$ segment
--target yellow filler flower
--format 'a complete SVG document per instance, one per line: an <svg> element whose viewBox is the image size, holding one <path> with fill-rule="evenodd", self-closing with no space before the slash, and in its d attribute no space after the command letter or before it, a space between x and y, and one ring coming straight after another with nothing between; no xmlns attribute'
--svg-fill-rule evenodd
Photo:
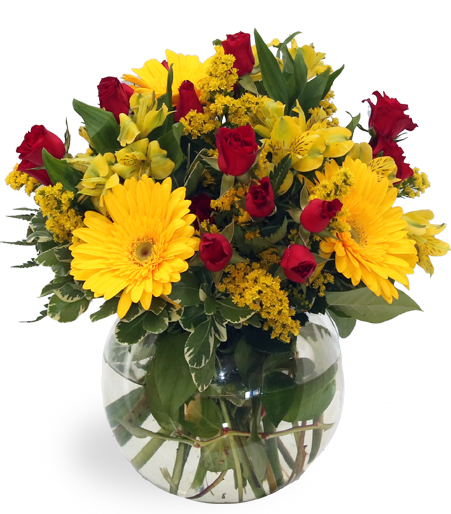
<svg viewBox="0 0 451 514"><path fill-rule="evenodd" d="M111 219L93 211L87 211L84 221L86 228L77 229L74 234L80 241L70 247L73 257L71 272L75 279L84 282L83 287L94 292L96 298L102 296L107 300L122 292L118 307L118 317L123 318L133 303L141 302L143 309L149 309L153 297L170 294L172 290L172 283L180 281L180 274L188 269L187 259L193 256L199 245L199 239L194 236L194 229L191 225L196 217L189 212L190 201L185 199L186 189L182 187L171 192L172 182L169 177L161 183L155 183L150 177L143 175L141 179L132 178L108 191L104 199L106 207Z"/></svg>
<svg viewBox="0 0 451 514"><path fill-rule="evenodd" d="M408 287L407 274L412 274L417 258L414 242L407 238L407 222L402 219L403 212L401 207L393 207L397 194L397 188L392 188L388 178L381 178L365 164L360 161L346 158L343 166L350 170L354 176L355 182L350 191L342 200L344 214L343 218L348 230L336 234L337 239L328 238L320 244L322 253L330 255L335 251L336 270L351 280L354 286L358 285L361 281L378 296L382 296L389 304L400 295L389 279L395 280Z"/></svg>

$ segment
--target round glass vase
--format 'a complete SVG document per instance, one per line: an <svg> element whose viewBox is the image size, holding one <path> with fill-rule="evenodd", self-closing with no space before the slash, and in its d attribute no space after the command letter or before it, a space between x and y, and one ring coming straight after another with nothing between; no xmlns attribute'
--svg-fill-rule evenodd
<svg viewBox="0 0 451 514"><path fill-rule="evenodd" d="M330 441L339 420L343 403L343 377L338 334L335 325L327 315L309 314L309 321L302 327L294 345L275 343L266 332L248 327L228 329L227 340L218 347L214 361L214 378L210 385L200 393L193 381L195 370L189 368L184 357L184 343L188 334L177 332L146 336L140 343L130 346L119 344L115 337L115 324L108 337L104 352L102 385L105 409L111 428L123 454L143 477L168 492L194 500L213 503L236 503L264 497L297 480Z"/></svg>

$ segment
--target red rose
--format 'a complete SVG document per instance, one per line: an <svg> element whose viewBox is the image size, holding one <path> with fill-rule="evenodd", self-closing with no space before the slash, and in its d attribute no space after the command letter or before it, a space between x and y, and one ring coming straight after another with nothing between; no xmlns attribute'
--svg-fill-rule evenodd
<svg viewBox="0 0 451 514"><path fill-rule="evenodd" d="M216 233L203 233L199 248L199 253L201 260L205 263L207 270L214 272L224 269L231 259L233 252L231 245L224 235Z"/></svg>
<svg viewBox="0 0 451 514"><path fill-rule="evenodd" d="M405 130L413 131L418 125L413 123L412 119L403 112L408 109L408 104L402 104L396 99L391 98L385 95L383 96L377 91L373 93L377 98L377 102L375 106L370 99L362 100L369 103L371 107L371 113L369 121L369 127L375 130L377 137L383 136L389 140L394 140L399 134Z"/></svg>
<svg viewBox="0 0 451 514"><path fill-rule="evenodd" d="M262 218L270 215L274 209L274 194L269 177L265 177L260 180L259 184L251 186L246 196L246 211L254 218Z"/></svg>
<svg viewBox="0 0 451 514"><path fill-rule="evenodd" d="M192 110L202 113L203 111L203 107L197 96L194 85L191 81L184 80L179 88L179 97L174 115L174 121L177 122L189 112Z"/></svg>
<svg viewBox="0 0 451 514"><path fill-rule="evenodd" d="M43 125L34 125L31 129L25 136L23 141L16 151L19 153L19 158L23 160L19 165L18 170L26 173L34 178L44 185L51 185L52 183L45 169L37 170L33 168L43 168L42 151L44 147L54 158L60 159L65 156L66 150L63 141L57 136L49 131Z"/></svg>
<svg viewBox="0 0 451 514"><path fill-rule="evenodd" d="M288 279L294 282L301 283L305 283L308 278L313 274L316 269L317 265L314 257L310 250L304 246L297 244L291 244L285 251L281 261L281 265Z"/></svg>
<svg viewBox="0 0 451 514"><path fill-rule="evenodd" d="M222 44L225 54L230 54L235 56L234 68L236 68L239 76L242 76L250 73L254 67L255 61L252 51L250 41L250 34L240 32L233 35L227 35L227 40L223 41Z"/></svg>
<svg viewBox="0 0 451 514"><path fill-rule="evenodd" d="M226 174L235 176L239 176L245 173L254 165L258 150L258 146L256 142L255 132L250 125L246 125L233 129L223 127L219 129L216 135L216 144L219 153L218 160L218 165L221 171Z"/></svg>
<svg viewBox="0 0 451 514"><path fill-rule="evenodd" d="M130 110L129 101L134 92L132 88L129 86L120 82L117 78L111 77L104 77L97 87L99 97L100 107L108 111L113 113L118 124L120 121L119 115L123 113L128 115Z"/></svg>
<svg viewBox="0 0 451 514"><path fill-rule="evenodd" d="M308 203L308 204L301 214L300 221L304 228L310 232L318 233L324 230L330 222L343 207L341 200L336 199L329 201L318 199L314 199Z"/></svg>
<svg viewBox="0 0 451 514"><path fill-rule="evenodd" d="M405 163L405 157L402 149L395 141L388 141L385 137L380 137L369 141L373 149L373 157L375 158L382 152L384 156L388 156L393 158L397 167L397 178L402 181L414 175L414 173L409 164Z"/></svg>
<svg viewBox="0 0 451 514"><path fill-rule="evenodd" d="M205 193L194 196L190 198L191 202L190 209L191 213L195 214L198 219L195 220L193 224L198 231L199 227L198 220L201 222L205 220L213 221L214 215L212 215L213 211L211 207L211 197Z"/></svg>

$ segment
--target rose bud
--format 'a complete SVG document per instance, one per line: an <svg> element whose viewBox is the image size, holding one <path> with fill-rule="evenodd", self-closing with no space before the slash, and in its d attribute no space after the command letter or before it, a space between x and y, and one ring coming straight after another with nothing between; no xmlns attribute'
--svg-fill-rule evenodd
<svg viewBox="0 0 451 514"><path fill-rule="evenodd" d="M210 271L215 272L224 269L231 259L233 252L231 245L224 235L216 233L203 233L199 248L199 254L201 259L205 264L206 268Z"/></svg>
<svg viewBox="0 0 451 514"><path fill-rule="evenodd" d="M313 274L317 266L315 259L311 251L304 246L297 244L291 244L285 251L281 261L281 265L288 279L294 282L301 283L305 283L308 278Z"/></svg>
<svg viewBox="0 0 451 514"><path fill-rule="evenodd" d="M233 129L223 127L219 129L216 135L216 145L218 149L218 165L221 171L228 175L239 176L247 172L254 164L257 156L258 148L254 131L250 124Z"/></svg>
<svg viewBox="0 0 451 514"><path fill-rule="evenodd" d="M43 167L42 151L44 148L55 158L60 159L65 156L66 150L63 141L53 133L49 131L42 125L34 125L31 129L25 136L23 141L16 151L19 153L19 158L22 160L18 167L18 170L26 173L34 178L44 185L51 185L52 183L45 169L35 170L34 168Z"/></svg>
<svg viewBox="0 0 451 514"><path fill-rule="evenodd" d="M194 214L198 219L195 220L193 224L194 228L197 230L199 229L199 225L198 221L201 222L205 220L212 222L214 217L213 210L211 207L211 197L205 193L200 194L190 198L191 202L190 208L190 212Z"/></svg>
<svg viewBox="0 0 451 514"><path fill-rule="evenodd" d="M308 203L308 204L301 214L300 218L300 222L307 231L314 233L318 233L324 230L332 219L340 212L343 206L340 200L336 199L329 201L318 199L314 199Z"/></svg>
<svg viewBox="0 0 451 514"><path fill-rule="evenodd" d="M132 88L129 86L120 82L117 78L111 77L104 77L97 87L99 97L100 107L108 111L113 113L118 124L120 121L119 115L122 113L128 115L130 110L129 101L134 92Z"/></svg>
<svg viewBox="0 0 451 514"><path fill-rule="evenodd" d="M385 137L380 137L369 141L373 149L373 156L374 158L382 152L383 156L393 158L397 167L397 172L396 177L402 181L413 176L414 173L409 164L405 163L405 157L402 149L395 141L388 141Z"/></svg>
<svg viewBox="0 0 451 514"><path fill-rule="evenodd" d="M260 180L259 184L251 186L246 196L245 207L246 205L246 211L254 218L262 218L270 215L274 210L274 194L269 177L265 177Z"/></svg>
<svg viewBox="0 0 451 514"><path fill-rule="evenodd" d="M192 110L202 113L203 111L203 107L196 93L195 88L193 83L187 80L184 80L179 88L179 99L177 103L176 109L174 113L174 121L177 122Z"/></svg>
<svg viewBox="0 0 451 514"><path fill-rule="evenodd" d="M250 42L250 34L240 32L233 35L227 35L227 38L222 44L225 54L230 54L235 56L234 68L237 68L238 76L242 76L250 73L254 67L255 61Z"/></svg>
<svg viewBox="0 0 451 514"><path fill-rule="evenodd" d="M402 131L406 130L413 131L418 125L413 123L412 119L403 112L408 109L408 104L402 104L396 99L391 98L385 95L383 96L377 91L373 93L377 98L377 102L375 106L370 99L363 100L363 102L368 102L371 107L371 113L369 121L369 127L373 129L378 137L382 136L390 140L394 140Z"/></svg>

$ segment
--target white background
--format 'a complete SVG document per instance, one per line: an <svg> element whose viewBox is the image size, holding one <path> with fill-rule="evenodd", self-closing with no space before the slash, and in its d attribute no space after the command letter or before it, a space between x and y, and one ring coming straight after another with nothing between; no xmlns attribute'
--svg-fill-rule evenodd
<svg viewBox="0 0 451 514"><path fill-rule="evenodd" d="M243 506L216 507L187 501L164 493L142 479L119 453L104 416L100 388L101 352L112 318L92 325L87 314L69 326L46 319L37 324L19 324L23 320L34 319L45 302L37 298L43 286L53 277L47 268L10 269L34 256L29 248L0 245L1 308L0 421L1 438L0 509L9 514L24 514L29 512L107 514L158 512L254 512L282 510L301 512L332 512L348 514L450 512L449 482L450 438L450 256L435 259L436 273L431 280L419 267L411 281L411 295L425 311L410 313L382 325L360 324L352 336L342 343L346 385L345 405L341 423L328 449L297 483L266 499ZM362 123L367 123L367 106L360 101L378 90L409 104L411 117L419 126L403 144L408 163L428 173L433 187L421 199L406 203L406 210L432 208L438 222L451 221L449 144L449 22L440 0L430 0L416 12L411 1L343 2L263 2L115 2L78 1L73 4L43 0L36 2L25 0L2 7L0 38L2 56L0 88L2 173L5 177L17 161L15 150L33 124L42 124L63 138L67 116L73 139L72 153L86 149L77 132L80 120L70 107L73 97L92 105L97 104L97 85L103 76L121 76L151 58L163 59L165 48L206 58L212 54L211 41L241 31L252 33L255 26L266 41L300 30L299 44L316 44L316 49L327 53L326 61L336 69L345 62L346 68L334 87L342 125L348 124L347 112L363 114ZM31 199L0 184L0 240L16 240L25 236L26 222L5 218L15 207L34 206ZM451 242L450 229L442 237Z"/></svg>

